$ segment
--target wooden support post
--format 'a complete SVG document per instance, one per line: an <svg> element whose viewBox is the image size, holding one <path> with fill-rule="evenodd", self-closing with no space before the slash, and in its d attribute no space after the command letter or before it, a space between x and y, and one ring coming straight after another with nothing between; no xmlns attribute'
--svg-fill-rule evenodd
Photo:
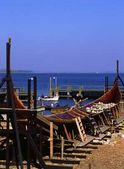
<svg viewBox="0 0 124 169"><path fill-rule="evenodd" d="M39 143L40 147L39 150L40 148L41 157L42 155L42 142L43 138L42 133L43 135L42 129L42 125L40 128L40 145Z"/></svg>
<svg viewBox="0 0 124 169"><path fill-rule="evenodd" d="M31 79L28 79L28 109L32 108L31 107Z"/></svg>
<svg viewBox="0 0 124 169"><path fill-rule="evenodd" d="M29 138L27 136L27 169L30 169L30 149Z"/></svg>
<svg viewBox="0 0 124 169"><path fill-rule="evenodd" d="M9 164L10 161L9 158L9 151L10 153L9 148L9 116L7 114L7 127L6 125L7 130L7 134L6 147L6 169L9 169L10 162Z"/></svg>
<svg viewBox="0 0 124 169"><path fill-rule="evenodd" d="M10 43L8 43L10 42L6 43L6 73L7 87L7 104L9 108L11 106L11 102L10 89L9 85L10 77ZM10 40L9 39L9 41L10 41Z"/></svg>
<svg viewBox="0 0 124 169"><path fill-rule="evenodd" d="M100 114L98 115L102 123L102 125L105 125L104 121Z"/></svg>
<svg viewBox="0 0 124 169"><path fill-rule="evenodd" d="M104 117L107 124L110 125L110 123L103 110L103 113L102 113Z"/></svg>
<svg viewBox="0 0 124 169"><path fill-rule="evenodd" d="M37 80L36 76L33 77L34 83L34 109L37 109Z"/></svg>
<svg viewBox="0 0 124 169"><path fill-rule="evenodd" d="M120 104L116 105L116 109L117 111L118 117L120 117L122 113L120 109L119 105Z"/></svg>
<svg viewBox="0 0 124 169"><path fill-rule="evenodd" d="M63 159L64 155L64 139L65 138L61 137L61 159Z"/></svg>
<svg viewBox="0 0 124 169"><path fill-rule="evenodd" d="M10 114L10 118L12 125L15 135L16 142L15 140L12 141L14 141L16 146L17 146L19 161L20 168L23 169L22 157L21 148L19 136L19 133L17 123L16 117L15 106L13 92L14 88L13 90L13 85L11 76L10 71L11 73L10 68L10 51L11 41L9 38L9 42L6 45L6 69L7 73L6 71L7 76L6 74L7 78L7 102L9 107L12 107L12 111L13 109L11 116Z"/></svg>
<svg viewBox="0 0 124 169"><path fill-rule="evenodd" d="M30 144L30 146L34 152L37 157L38 157L40 168L43 168L44 169L46 165L45 164L39 151L32 137L29 132L27 132L27 136Z"/></svg>
<svg viewBox="0 0 124 169"><path fill-rule="evenodd" d="M70 137L66 127L64 123L63 125L64 131L67 139L70 140L72 140L71 137Z"/></svg>
<svg viewBox="0 0 124 169"><path fill-rule="evenodd" d="M50 160L53 159L53 122L50 122L50 139L49 137L50 145Z"/></svg>
<svg viewBox="0 0 124 169"><path fill-rule="evenodd" d="M111 110L112 113L115 118L117 118L116 115L115 109L116 108L112 107Z"/></svg>

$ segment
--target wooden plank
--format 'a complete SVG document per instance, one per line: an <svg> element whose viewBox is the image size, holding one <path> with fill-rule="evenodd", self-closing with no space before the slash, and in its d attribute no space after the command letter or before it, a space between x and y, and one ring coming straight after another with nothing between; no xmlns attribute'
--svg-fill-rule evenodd
<svg viewBox="0 0 124 169"><path fill-rule="evenodd" d="M63 159L64 147L64 139L65 138L61 137L61 159Z"/></svg>
<svg viewBox="0 0 124 169"><path fill-rule="evenodd" d="M84 148L84 144L83 146L75 148L70 148L66 149L66 151L65 152L69 154L70 153L71 154L76 155L79 154L77 155L81 154L80 155L84 154L82 155L87 154L91 154L91 151L93 150L85 149ZM81 141L80 143L82 143ZM82 149L82 147L83 147L83 148Z"/></svg>
<svg viewBox="0 0 124 169"><path fill-rule="evenodd" d="M79 159L86 158L86 155L81 153L80 154L76 153L64 153L64 158L73 158L77 159L76 158L78 159L81 158ZM60 157L60 154L59 153L55 153L54 156Z"/></svg>
<svg viewBox="0 0 124 169"><path fill-rule="evenodd" d="M64 159L56 158L55 157L51 160L50 160L52 163L63 164L79 164L80 162L79 158L78 160L74 158L75 159L68 159L70 158L66 159L68 158ZM45 159L44 158L45 162L50 161L48 160L50 159Z"/></svg>
<svg viewBox="0 0 124 169"><path fill-rule="evenodd" d="M102 133L103 133L111 128L109 127L111 126L104 126L100 127L101 134Z"/></svg>
<svg viewBox="0 0 124 169"><path fill-rule="evenodd" d="M67 164L69 165L65 164L62 165L58 164L53 164L55 163L51 164L53 163L49 164L51 163L46 163L46 165L47 165L45 169L73 169L73 165Z"/></svg>
<svg viewBox="0 0 124 169"><path fill-rule="evenodd" d="M88 135L87 136L87 140L83 141L85 142L80 142L75 145L77 147L81 147L85 146L94 140L95 137Z"/></svg>
<svg viewBox="0 0 124 169"><path fill-rule="evenodd" d="M50 139L49 137L50 145L50 159L54 158L53 157L53 122L50 122Z"/></svg>
<svg viewBox="0 0 124 169"><path fill-rule="evenodd" d="M44 116L38 113L36 118L49 126L50 126L50 120L49 122L46 118L42 117ZM53 128L57 130L58 130L58 126L54 124L53 123Z"/></svg>

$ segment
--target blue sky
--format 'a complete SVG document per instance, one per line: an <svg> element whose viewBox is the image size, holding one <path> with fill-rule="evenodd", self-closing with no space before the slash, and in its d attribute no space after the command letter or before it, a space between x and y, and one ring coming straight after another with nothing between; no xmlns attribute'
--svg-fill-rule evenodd
<svg viewBox="0 0 124 169"><path fill-rule="evenodd" d="M19 0L0 0L0 68L5 68L5 44L9 36L12 38L11 59L12 65L12 69L17 69L30 70L42 72L110 72L114 72L117 58L120 62L120 71L124 72L124 0Z"/></svg>

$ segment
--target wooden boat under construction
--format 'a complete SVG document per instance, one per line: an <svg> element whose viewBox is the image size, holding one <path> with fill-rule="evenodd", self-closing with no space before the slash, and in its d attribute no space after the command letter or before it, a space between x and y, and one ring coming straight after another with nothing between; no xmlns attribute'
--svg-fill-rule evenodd
<svg viewBox="0 0 124 169"><path fill-rule="evenodd" d="M64 112L57 114L51 115L47 117L46 118L51 121L57 124L60 124L71 123L75 121L75 118L80 117L82 119L83 119L88 116L93 115L99 114L100 111L101 113L101 109L104 109L104 111L106 106L106 109L115 107L120 101L121 99L121 93L118 86L118 80L116 80L112 88L112 89L107 92L102 96L94 101L87 104L83 106L79 107L72 106L70 109ZM93 106L94 108L96 104L99 108L97 107L96 113L95 111L95 107L94 110L93 112Z"/></svg>
<svg viewBox="0 0 124 169"><path fill-rule="evenodd" d="M116 77L116 80L112 88L108 91L102 96L96 100L87 104L83 106L73 106L68 110L62 113L50 115L45 118L47 119L57 125L58 125L58 133L63 137L68 140L76 142L79 140L83 143L87 143L93 139L93 137L89 139L88 138L89 134L91 136L97 136L104 132L105 131L110 128L111 125L115 125L116 121L116 119L120 117L120 114L118 105L121 99L121 93L118 86L118 80Z"/></svg>

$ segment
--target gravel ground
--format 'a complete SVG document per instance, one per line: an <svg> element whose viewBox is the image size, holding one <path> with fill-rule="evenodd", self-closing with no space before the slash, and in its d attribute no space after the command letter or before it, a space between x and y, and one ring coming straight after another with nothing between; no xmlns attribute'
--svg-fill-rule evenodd
<svg viewBox="0 0 124 169"><path fill-rule="evenodd" d="M98 149L92 151L92 154L87 156L87 158L81 161L80 165L74 167L74 169L124 169L124 138L115 137L111 139L111 142L116 143L114 144L102 145L98 146Z"/></svg>

